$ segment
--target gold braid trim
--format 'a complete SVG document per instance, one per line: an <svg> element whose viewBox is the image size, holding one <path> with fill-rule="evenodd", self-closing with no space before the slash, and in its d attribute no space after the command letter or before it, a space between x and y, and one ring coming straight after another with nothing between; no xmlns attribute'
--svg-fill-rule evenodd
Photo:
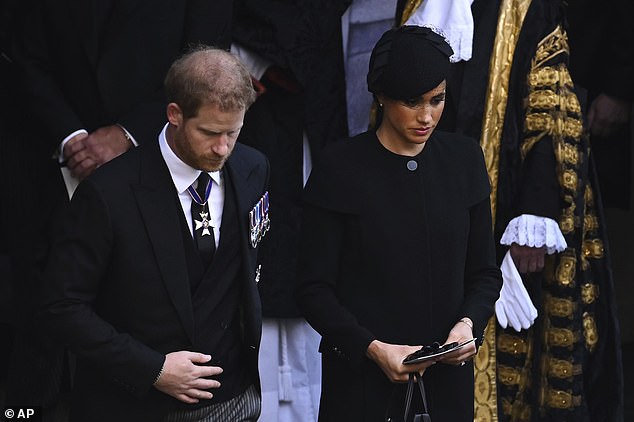
<svg viewBox="0 0 634 422"><path fill-rule="evenodd" d="M495 38L490 63L489 78L486 96L482 135L480 142L485 156L485 161L491 184L491 193L490 197L493 223L495 223L500 143L507 104L510 73L517 41L531 0L501 0ZM489 321L485 334L484 342L480 348L474 366L474 372L476 389L475 394L475 422L498 422L497 414L496 341L495 335L497 323L494 315Z"/></svg>

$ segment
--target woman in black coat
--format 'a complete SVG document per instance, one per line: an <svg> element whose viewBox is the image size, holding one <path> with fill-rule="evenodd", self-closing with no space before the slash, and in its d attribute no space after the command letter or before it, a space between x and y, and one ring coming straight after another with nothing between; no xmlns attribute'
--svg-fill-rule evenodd
<svg viewBox="0 0 634 422"><path fill-rule="evenodd" d="M327 148L306 187L304 219L299 268L298 305L309 322L323 336L321 346L323 369L320 421L402 421L405 386L410 372L423 374L429 412L434 422L473 421L473 373L471 360L477 351L474 343L441 357L413 365L403 365L403 359L424 345L465 341L474 337L481 339L501 287L501 276L496 266L489 201L489 184L481 149L474 139L434 131L443 110L451 49L444 39L427 28L403 27L386 31L372 52L367 83L383 116L378 128Z"/></svg>

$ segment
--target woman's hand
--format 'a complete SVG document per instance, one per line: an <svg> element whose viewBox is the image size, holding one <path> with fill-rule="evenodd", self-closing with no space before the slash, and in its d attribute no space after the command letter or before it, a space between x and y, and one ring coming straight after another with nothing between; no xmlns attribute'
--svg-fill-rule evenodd
<svg viewBox="0 0 634 422"><path fill-rule="evenodd" d="M457 350L438 357L438 361L444 363L456 365L463 365L465 361L471 359L476 354L477 349L474 343L472 342ZM473 333L472 328L473 324L471 320L465 317L456 323L450 332L444 344L455 342L461 343L473 338Z"/></svg>
<svg viewBox="0 0 634 422"><path fill-rule="evenodd" d="M408 355L420 349L423 346L396 345L374 340L368 347L367 352L367 356L375 362L382 370L391 382L402 383L408 382L408 373L418 372L421 376L427 367L436 363L432 360L426 361L416 364L404 365L402 362Z"/></svg>

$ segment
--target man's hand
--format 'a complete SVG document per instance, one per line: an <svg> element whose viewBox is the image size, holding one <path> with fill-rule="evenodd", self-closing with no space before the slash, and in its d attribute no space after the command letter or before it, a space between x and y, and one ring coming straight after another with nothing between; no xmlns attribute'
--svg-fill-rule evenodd
<svg viewBox="0 0 634 422"><path fill-rule="evenodd" d="M100 128L88 135L78 135L71 139L65 146L63 152L72 175L80 180L86 177L98 167L116 157L129 149L133 145L128 141L122 128L116 125L112 125Z"/></svg>
<svg viewBox="0 0 634 422"><path fill-rule="evenodd" d="M408 373L417 372L422 375L427 367L436 363L432 360L425 361L417 364L405 365L402 362L405 357L421 348L423 346L396 345L381 342L375 339L368 347L367 352L367 356L375 362L382 370L386 375L390 381L397 383L403 383L408 381Z"/></svg>
<svg viewBox="0 0 634 422"><path fill-rule="evenodd" d="M460 365L475 355L477 351L476 345L472 342L455 351L443 355L438 358L438 362L456 365ZM461 343L473 338L472 327L473 323L470 319L465 317L466 322L457 322L450 332L444 344L455 342Z"/></svg>
<svg viewBox="0 0 634 422"><path fill-rule="evenodd" d="M220 383L216 380L206 379L206 377L214 376L223 372L222 368L213 366L206 366L198 365L210 362L211 356L199 353L187 351L180 351L167 354L161 375L154 385L158 390L179 400L186 403L197 403L201 399L211 399L213 395L208 389L220 387Z"/></svg>
<svg viewBox="0 0 634 422"><path fill-rule="evenodd" d="M544 247L535 247L523 246L513 243L510 248L510 252L516 267L520 273L524 274L527 273L540 272L544 267L544 261L546 250Z"/></svg>
<svg viewBox="0 0 634 422"><path fill-rule="evenodd" d="M600 137L608 137L619 129L628 122L632 108L632 103L628 101L617 98L605 94L601 94L595 98L590 107L588 114L588 124L591 134Z"/></svg>

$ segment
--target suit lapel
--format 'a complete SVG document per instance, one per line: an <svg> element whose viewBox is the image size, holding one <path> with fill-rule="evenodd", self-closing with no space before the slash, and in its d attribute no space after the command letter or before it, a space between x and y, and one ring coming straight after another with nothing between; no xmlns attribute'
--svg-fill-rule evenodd
<svg viewBox="0 0 634 422"><path fill-rule="evenodd" d="M250 349L257 350L257 345L261 336L261 306L257 288L255 282L255 251L250 245L249 237L250 233L248 214L262 194L262 182L250 178L255 174L253 165L245 160L241 152L242 146L238 142L226 165L227 171L229 171L236 200L237 216L239 225L240 245L243 260L242 271L242 276L244 300L243 307L247 310L243 315L245 335Z"/></svg>
<svg viewBox="0 0 634 422"><path fill-rule="evenodd" d="M134 187L135 194L163 281L186 331L192 343L194 338L194 325L193 310L189 285L188 271L181 227L179 220L183 215L179 208L177 196L171 177L156 142L155 144L144 144L142 152L141 169L141 183Z"/></svg>
<svg viewBox="0 0 634 422"><path fill-rule="evenodd" d="M246 263L250 263L250 258L248 251L249 228L248 225L248 213L254 204L249 203L250 198L256 197L255 187L249 184L249 179L252 169L250 165L244 161L240 152L240 144L236 144L236 150L230 157L225 167L230 174L231 184L236 201L236 205L239 227L241 248L243 251L245 259L249 259ZM249 264L244 267L250 268Z"/></svg>

